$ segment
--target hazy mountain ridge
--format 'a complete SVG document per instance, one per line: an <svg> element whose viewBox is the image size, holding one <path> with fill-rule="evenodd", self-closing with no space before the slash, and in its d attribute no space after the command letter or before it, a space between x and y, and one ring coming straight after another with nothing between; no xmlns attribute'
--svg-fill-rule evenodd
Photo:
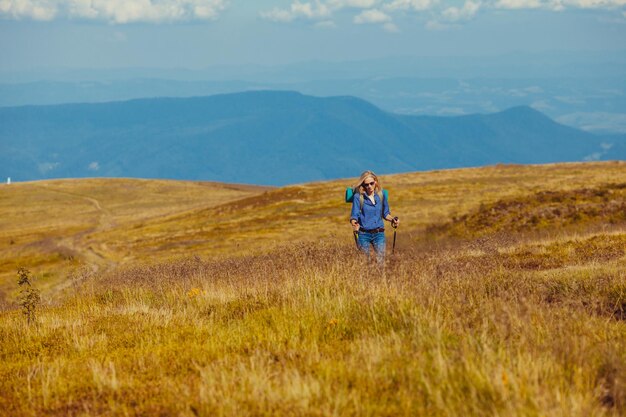
<svg viewBox="0 0 626 417"><path fill-rule="evenodd" d="M20 180L67 177L92 177L96 176L195 179L264 184L283 184L352 176L367 167L385 173L482 165L498 163L535 163L590 160L626 159L624 137L617 135L604 138L558 124L542 114L527 107L519 107L495 114L452 117L407 116L388 113L363 100L348 96L320 98L284 91L258 91L204 97L143 99L121 102L0 108L1 175Z"/></svg>
<svg viewBox="0 0 626 417"><path fill-rule="evenodd" d="M599 76L578 78L530 77L503 78L483 77L474 78L468 74L454 76L432 75L425 78L417 76L378 76L373 73L359 75L358 71L353 72L351 78L343 78L336 75L330 78L294 78L287 73L267 80L253 74L240 74L236 72L230 73L231 79L213 79L173 79L148 77L124 79L107 79L105 75L99 81L81 80L79 75L74 79L63 81L48 80L23 83L0 83L0 106L43 105L121 101L142 98L205 96L255 90L287 90L315 96L328 96L347 95L362 98L389 112L413 115L440 115L444 116L494 112L521 105L530 105L563 124L595 133L625 133L623 76Z"/></svg>

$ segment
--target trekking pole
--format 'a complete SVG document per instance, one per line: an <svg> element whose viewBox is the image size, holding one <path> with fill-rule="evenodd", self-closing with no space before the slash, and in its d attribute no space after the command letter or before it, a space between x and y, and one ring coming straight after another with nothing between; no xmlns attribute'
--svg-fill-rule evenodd
<svg viewBox="0 0 626 417"><path fill-rule="evenodd" d="M392 225L394 229L393 239L392 254L395 254L396 236L397 229L397 225ZM393 221L395 222L399 218L395 217L394 217Z"/></svg>
<svg viewBox="0 0 626 417"><path fill-rule="evenodd" d="M356 246L357 246L357 249L359 249L358 240L358 233L357 231L353 231L353 234Z"/></svg>

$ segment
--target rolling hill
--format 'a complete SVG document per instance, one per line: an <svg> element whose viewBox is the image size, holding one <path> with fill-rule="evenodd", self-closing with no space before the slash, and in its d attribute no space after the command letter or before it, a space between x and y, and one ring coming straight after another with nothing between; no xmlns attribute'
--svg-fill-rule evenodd
<svg viewBox="0 0 626 417"><path fill-rule="evenodd" d="M0 291L9 285L17 267L21 265L45 274L46 287L52 288L79 264L98 270L136 263L160 261L194 255L212 257L259 255L293 242L309 242L316 239L344 241L352 235L346 231L349 205L342 203L343 191L353 180L336 180L273 188L220 183L127 179L75 179L40 181L0 185L0 206L3 216L0 221ZM575 194L551 206L565 205L561 217L572 211L571 204L582 204L584 215L573 224L593 224L615 218L619 221L620 204L624 204L623 187L626 170L624 162L541 165L501 165L479 168L390 175L383 178L383 186L389 190L392 210L403 218L402 244L411 236L412 244L460 229L458 224L446 225L451 219L467 216L473 224L495 213L473 213L483 205L503 206L512 218L508 221L530 231L541 229L541 224L530 223L522 214L529 210L528 217L552 215L550 204L536 204L537 193L556 191ZM467 232L470 237L484 229L493 234L486 224ZM615 199L617 205L607 209L602 203ZM558 215L551 228L562 228Z"/></svg>
<svg viewBox="0 0 626 417"><path fill-rule="evenodd" d="M124 179L50 180L0 185L0 385L0 408L10 416L153 415L339 415L412 415L447 416L519 415L615 416L624 415L626 366L626 163L620 161L537 165L504 165L380 176L389 193L392 212L401 218L395 255L388 246L385 268L369 265L355 250L343 192L350 179L269 188L200 182ZM16 272L18 266L28 268L32 287L18 286ZM41 290L41 297L29 314L23 296Z"/></svg>
<svg viewBox="0 0 626 417"><path fill-rule="evenodd" d="M626 159L625 148L626 139L619 135L601 137L558 124L529 107L517 107L497 114L454 117L425 117L397 115L385 112L365 101L351 97L313 97L291 92L264 91L191 98L160 98L107 103L0 108L0 175L19 181L52 178L77 177L128 177L200 180L275 185L281 185L352 176L366 168L385 173L487 165L497 163L538 163L572 161Z"/></svg>

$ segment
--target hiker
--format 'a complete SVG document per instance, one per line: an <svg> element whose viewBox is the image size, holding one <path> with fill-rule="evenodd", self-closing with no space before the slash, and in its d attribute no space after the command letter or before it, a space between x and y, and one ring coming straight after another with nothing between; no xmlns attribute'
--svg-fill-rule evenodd
<svg viewBox="0 0 626 417"><path fill-rule="evenodd" d="M357 244L360 250L369 256L370 246L373 247L376 253L376 259L379 264L384 261L385 247L385 241L384 224L383 219L388 221L395 227L399 226L399 218L391 216L386 192L383 193L380 182L374 172L370 171L365 171L361 175L357 184L354 188L354 196L352 199L352 207L350 221L354 231L358 236Z"/></svg>

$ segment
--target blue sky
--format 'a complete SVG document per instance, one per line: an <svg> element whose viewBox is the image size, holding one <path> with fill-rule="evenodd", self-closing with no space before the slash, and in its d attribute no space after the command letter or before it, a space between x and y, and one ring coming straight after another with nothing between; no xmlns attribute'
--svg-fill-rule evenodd
<svg viewBox="0 0 626 417"><path fill-rule="evenodd" d="M381 58L388 56L431 56L496 55L514 52L569 51L602 51L623 54L626 37L626 0L489 0L447 1L425 0L323 0L307 1L273 0L245 1L239 0L0 0L0 70L20 70L38 68L122 68L126 67L199 68L215 65L250 63L272 65L313 60L339 61Z"/></svg>

